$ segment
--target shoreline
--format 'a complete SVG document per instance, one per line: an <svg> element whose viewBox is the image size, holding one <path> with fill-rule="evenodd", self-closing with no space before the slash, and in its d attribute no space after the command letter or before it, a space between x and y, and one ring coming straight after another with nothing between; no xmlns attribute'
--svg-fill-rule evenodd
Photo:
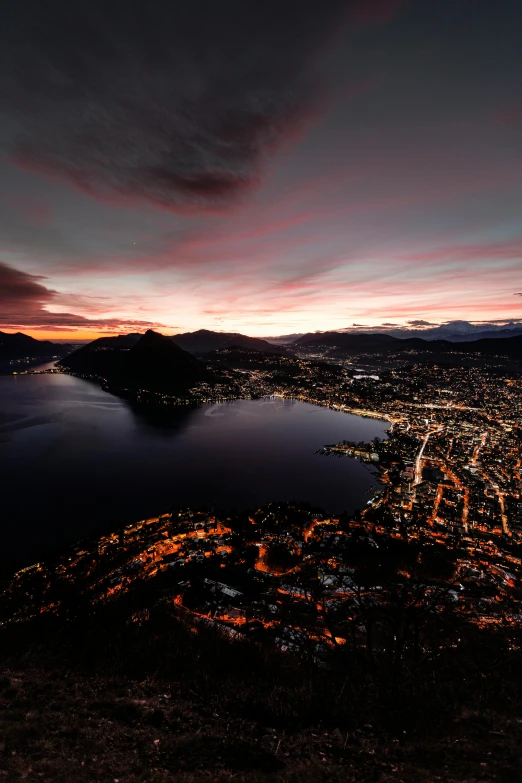
<svg viewBox="0 0 522 783"><path fill-rule="evenodd" d="M362 418L371 418L376 424L380 422L384 425L389 422L389 418L381 416L375 411L372 415L362 416L351 409L332 405L313 398L308 398L304 396L284 395L279 392L267 393L258 397L238 395L232 398L217 398L201 400L164 400L161 395L154 393L148 393L144 395L142 390L127 394L122 390L117 390L108 386L106 379L99 376L85 376L58 367L29 371L23 375L69 375L77 379L93 382L103 391L131 405L139 405L145 408L160 410L169 407L183 408L195 410L204 406L221 405L227 402L246 402L264 399L277 399L309 404ZM382 483L379 470L375 471L366 471L371 479L372 486L367 488L366 498L361 498L357 504L352 508L352 513L363 510L366 506L382 489ZM115 521L109 521L101 527L97 529L106 531L116 529ZM161 510L154 502L146 515L155 515ZM41 556L36 550L29 560L22 559L26 564ZM72 544L76 539L71 538L68 544ZM331 507L324 503L325 508Z"/></svg>
<svg viewBox="0 0 522 783"><path fill-rule="evenodd" d="M203 404L214 404L239 400L269 399L275 397L285 400L291 400L327 408L338 412L391 424L390 431L399 420L383 412L331 404L312 398L282 394L281 392L269 392L255 396L216 397L196 402L188 398L182 399L170 394L142 389L118 389L109 386L107 379L97 376L80 374L66 369L54 368L38 371L27 371L19 374L29 375L44 374L64 374L84 380L94 381L100 385L103 391L123 399L131 399L131 396L137 397L145 394L162 398L158 400L149 399L147 400L134 400L143 404L157 405L164 404L186 405L190 407L197 407ZM128 391L131 395L123 394Z"/></svg>

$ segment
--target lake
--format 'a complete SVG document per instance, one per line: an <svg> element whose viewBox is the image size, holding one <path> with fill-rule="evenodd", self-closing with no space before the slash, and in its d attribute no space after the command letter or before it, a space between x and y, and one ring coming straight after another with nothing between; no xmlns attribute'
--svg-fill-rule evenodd
<svg viewBox="0 0 522 783"><path fill-rule="evenodd" d="M384 436L388 423L346 414L297 401L274 398L207 405L199 408L168 407L141 409L102 390L97 384L67 375L0 376L0 519L3 554L26 557L97 531L166 511L173 505L211 505L221 508L246 508L274 500L301 499L337 513L365 505L377 483L369 469L355 460L321 456L313 453L327 443L345 439L360 441Z"/></svg>

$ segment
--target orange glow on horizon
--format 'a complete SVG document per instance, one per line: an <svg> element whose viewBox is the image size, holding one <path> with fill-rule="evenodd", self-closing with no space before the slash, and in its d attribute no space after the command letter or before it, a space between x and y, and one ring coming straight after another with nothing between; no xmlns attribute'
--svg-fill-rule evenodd
<svg viewBox="0 0 522 783"><path fill-rule="evenodd" d="M309 313L296 315L291 310L278 312L278 320L268 320L266 313L255 317L249 314L236 317L232 310L216 324L203 312L199 318L196 310L176 326L161 326L168 319L159 314L160 324L149 322L134 325L123 322L119 328L104 329L99 327L85 328L48 327L36 328L30 326L0 327L0 331L9 334L22 333L36 339L65 342L89 342L102 337L111 337L132 333L144 333L150 328L166 336L193 332L204 329L218 333L239 333L257 338L329 331L382 332L398 329L419 329L415 319L420 318L425 319L427 328L444 325L451 322L465 320L474 325L522 323L520 315L513 312L485 309L478 318L477 306L469 305L458 310L454 307L449 307L442 318L440 312L396 311L396 316L383 316L377 318L375 314L355 314L348 316L337 317L318 308L310 309Z"/></svg>
<svg viewBox="0 0 522 783"><path fill-rule="evenodd" d="M143 327L139 329L125 328L118 330L105 331L97 330L73 330L69 331L48 329L44 330L38 330L20 327L19 329L1 329L4 333L9 334L22 333L35 339L40 341L47 340L54 342L89 342L102 337L115 337L119 335L134 332L144 333L147 330ZM165 335L169 335L173 334L171 331L162 329L155 329Z"/></svg>

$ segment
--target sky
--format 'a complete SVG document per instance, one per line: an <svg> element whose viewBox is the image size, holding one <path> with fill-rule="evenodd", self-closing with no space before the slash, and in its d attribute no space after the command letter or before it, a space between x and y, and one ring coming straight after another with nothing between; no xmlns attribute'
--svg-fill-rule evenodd
<svg viewBox="0 0 522 783"><path fill-rule="evenodd" d="M22 331L40 339L80 340L150 328L169 334L202 328L264 336L320 330L445 323L454 320L499 323L522 320L522 5L516 0L361 0L169 0L5 0L0 22L0 330Z"/></svg>

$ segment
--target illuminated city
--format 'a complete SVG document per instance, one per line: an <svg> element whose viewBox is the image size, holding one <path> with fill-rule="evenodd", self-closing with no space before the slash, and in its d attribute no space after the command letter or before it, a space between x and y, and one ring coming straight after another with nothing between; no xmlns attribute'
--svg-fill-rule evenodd
<svg viewBox="0 0 522 783"><path fill-rule="evenodd" d="M47 589L53 594L56 578L79 584L92 603L110 601L147 580L156 580L176 607L185 609L193 622L212 622L232 633L262 632L263 627L276 644L293 650L314 640L325 649L336 643L347 643L347 618L361 598L353 574L360 564L361 552L353 552L354 536L359 546L387 548L400 541L418 554L436 552L447 559L446 592L460 612L479 625L518 620L522 532L521 461L522 382L517 371L497 368L455 367L415 363L401 369L385 369L380 376L362 375L348 366L271 355L264 358L270 370L228 370L229 384L191 389L187 398L197 405L244 396L278 395L390 422L386 438L367 443L317 444L320 455L364 460L377 470L381 489L353 518L330 517L327 512L285 503L275 503L246 515L229 516L210 511L183 509L128 526L96 542L87 542L50 571L40 563L17 574L4 596L4 622L18 621L41 611L60 611L60 601L47 599ZM313 631L307 632L284 617L289 604L303 604L309 610L313 602ZM181 404L179 399L138 390L137 399L153 405ZM440 591L440 576L431 581L424 574L424 597ZM334 640L328 622L331 606L342 620ZM404 569L397 573L405 588L420 577ZM28 581L34 604L18 604L19 596L28 593ZM386 601L386 588L371 587L373 601L382 589ZM193 579L204 584L195 599ZM241 353L242 364L259 357ZM285 384L274 382L274 374L285 375ZM320 589L322 607L315 594Z"/></svg>
<svg viewBox="0 0 522 783"><path fill-rule="evenodd" d="M522 2L504 0L3 0L0 26L0 783L488 783L522 781L522 121L521 60Z"/></svg>

